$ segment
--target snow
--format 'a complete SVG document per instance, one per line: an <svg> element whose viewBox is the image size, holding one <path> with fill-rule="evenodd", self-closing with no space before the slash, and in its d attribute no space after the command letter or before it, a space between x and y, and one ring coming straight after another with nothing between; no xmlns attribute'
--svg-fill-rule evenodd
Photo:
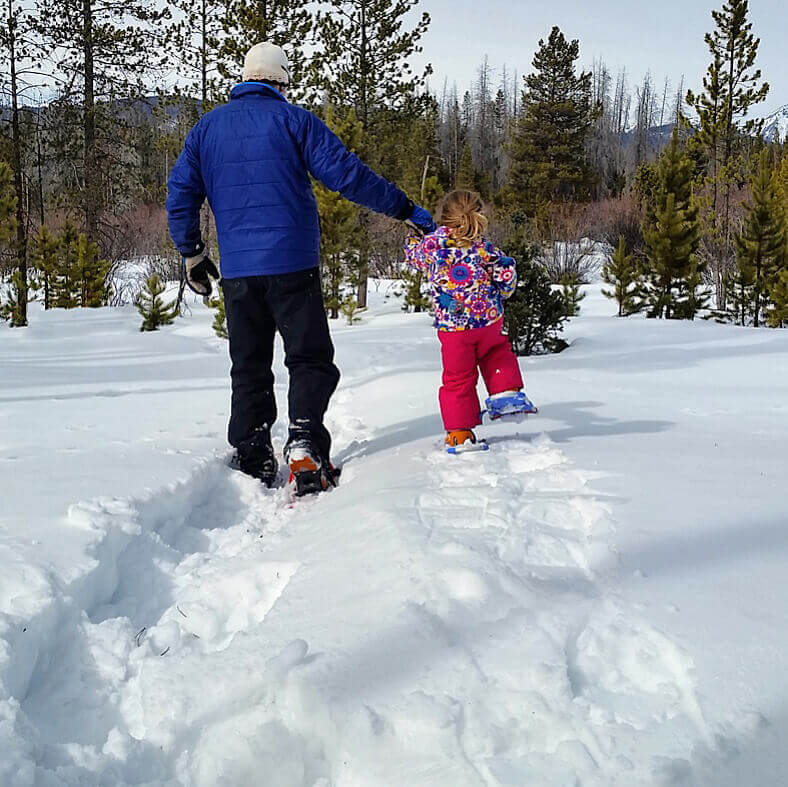
<svg viewBox="0 0 788 787"><path fill-rule="evenodd" d="M763 136L769 142L785 141L788 136L788 103L763 119Z"/></svg>
<svg viewBox="0 0 788 787"><path fill-rule="evenodd" d="M80 785L237 785L337 787L388 785L776 785L784 782L788 725L788 522L784 486L788 432L788 332L619 318L594 285L567 333L573 344L563 354L522 360L529 392L541 412L523 425L497 424L482 429L493 451L450 458L440 450L439 349L427 315L403 315L383 284L361 325L333 327L343 382L328 414L344 476L338 490L291 505L285 488L268 491L227 467L224 437L229 401L227 347L209 331L213 313L193 302L191 315L154 334L141 334L134 309L34 312L28 330L0 328L0 778L2 787ZM278 359L278 397L285 405L284 371ZM281 447L285 424L281 417L274 434Z"/></svg>

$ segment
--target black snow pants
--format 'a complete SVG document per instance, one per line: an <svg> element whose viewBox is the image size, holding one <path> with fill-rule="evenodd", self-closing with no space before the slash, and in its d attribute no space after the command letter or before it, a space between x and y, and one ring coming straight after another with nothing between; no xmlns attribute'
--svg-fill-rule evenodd
<svg viewBox="0 0 788 787"><path fill-rule="evenodd" d="M316 448L327 461L330 457L331 437L322 422L329 402L341 375L333 362L334 352L322 295L319 268L312 268L293 273L244 277L222 280L231 359L232 398L228 437L230 445L248 456L257 430L272 427L277 417L272 366L276 330L282 335L285 351L285 364L289 372L289 405L290 439L301 439L308 434Z"/></svg>

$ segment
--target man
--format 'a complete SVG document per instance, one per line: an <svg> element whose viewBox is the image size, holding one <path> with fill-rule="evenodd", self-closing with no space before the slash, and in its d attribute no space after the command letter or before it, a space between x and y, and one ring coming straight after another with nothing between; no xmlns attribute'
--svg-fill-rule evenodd
<svg viewBox="0 0 788 787"><path fill-rule="evenodd" d="M271 43L253 45L245 57L242 82L232 89L229 102L204 115L188 135L183 150L170 173L166 205L171 236L184 260L186 280L193 291L206 297L212 290L211 279L219 279L219 272L206 253L200 232L200 208L207 197L215 217L232 366L232 399L228 438L235 450L234 465L270 486L278 469L269 433L277 415L273 386L272 360L275 331L282 335L289 374L289 433L284 453L299 494L325 489L337 480L330 459L331 438L322 421L339 379L322 296L319 269L320 227L310 174L330 189L363 206L430 231L435 227L429 213L411 202L404 193L369 169L313 114L286 101L290 67L283 51Z"/></svg>

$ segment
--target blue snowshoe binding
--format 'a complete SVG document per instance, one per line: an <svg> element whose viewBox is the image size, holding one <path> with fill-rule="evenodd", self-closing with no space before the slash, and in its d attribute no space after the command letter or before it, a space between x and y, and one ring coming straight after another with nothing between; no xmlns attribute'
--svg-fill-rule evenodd
<svg viewBox="0 0 788 787"><path fill-rule="evenodd" d="M538 413L538 409L528 398L523 391L517 391L504 394L494 395L485 400L486 412L490 419L494 421L507 416L525 416Z"/></svg>

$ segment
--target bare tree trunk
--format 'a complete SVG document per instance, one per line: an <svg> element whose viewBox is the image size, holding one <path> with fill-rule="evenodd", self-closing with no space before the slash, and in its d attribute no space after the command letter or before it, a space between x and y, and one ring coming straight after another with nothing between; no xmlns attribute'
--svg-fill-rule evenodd
<svg viewBox="0 0 788 787"><path fill-rule="evenodd" d="M96 128L94 82L95 78L94 71L92 0L83 0L83 41L84 75L83 128L84 141L83 170L85 233L89 242L97 242L99 213L97 201L99 197L98 190L96 154Z"/></svg>

